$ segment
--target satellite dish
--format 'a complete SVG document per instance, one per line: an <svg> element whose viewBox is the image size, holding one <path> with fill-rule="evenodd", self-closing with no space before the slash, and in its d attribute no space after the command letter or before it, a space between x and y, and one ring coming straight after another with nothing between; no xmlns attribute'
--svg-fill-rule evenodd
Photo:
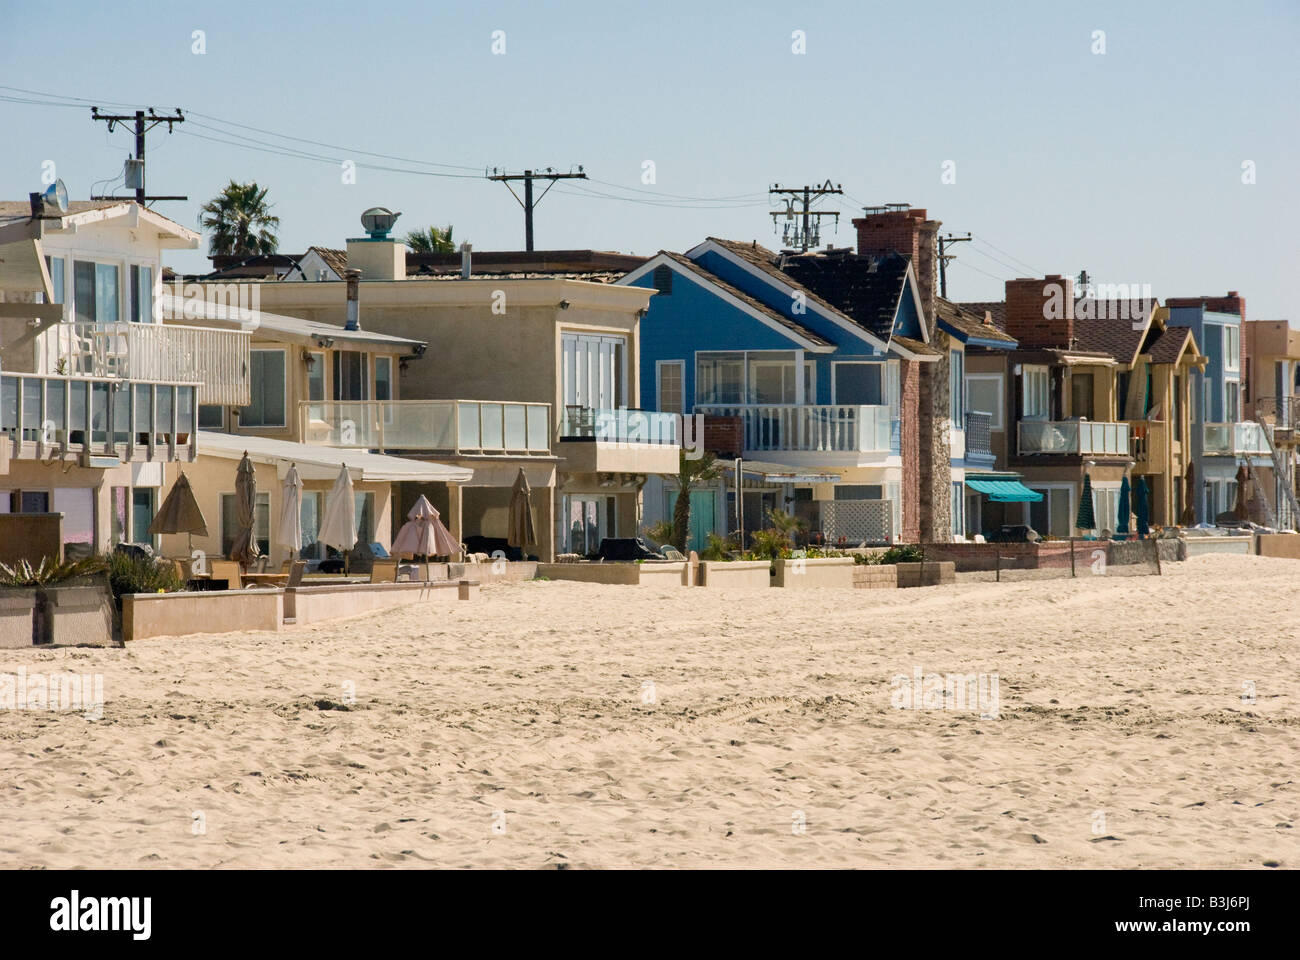
<svg viewBox="0 0 1300 960"><path fill-rule="evenodd" d="M382 207L373 207L366 210L361 216L361 224L371 239L386 239L393 228L395 222L401 214Z"/></svg>
<svg viewBox="0 0 1300 960"><path fill-rule="evenodd" d="M68 193L64 182L59 178L40 195L43 212L49 214L56 210L60 215L68 212Z"/></svg>

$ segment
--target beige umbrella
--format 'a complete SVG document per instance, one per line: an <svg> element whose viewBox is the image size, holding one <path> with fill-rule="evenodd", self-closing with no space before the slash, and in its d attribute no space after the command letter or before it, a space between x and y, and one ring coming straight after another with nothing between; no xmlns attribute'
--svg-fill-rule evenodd
<svg viewBox="0 0 1300 960"><path fill-rule="evenodd" d="M346 553L351 550L357 542L354 492L351 478L345 463L334 485L327 497L324 514L319 535L320 542Z"/></svg>
<svg viewBox="0 0 1300 960"><path fill-rule="evenodd" d="M537 543L530 501L530 488L524 469L520 468L513 486L508 515L508 532L507 541L510 546L521 548Z"/></svg>
<svg viewBox="0 0 1300 960"><path fill-rule="evenodd" d="M452 557L459 552L460 547L440 519L440 514L422 494L407 515L409 520L402 526L393 542L391 550L394 557L439 556Z"/></svg>
<svg viewBox="0 0 1300 960"><path fill-rule="evenodd" d="M246 451L238 465L235 485L236 503L236 533L228 559L248 565L260 555L254 532L255 523L256 485L255 469Z"/></svg>
<svg viewBox="0 0 1300 960"><path fill-rule="evenodd" d="M289 548L291 560L302 544L302 533L301 510L303 483L296 469L296 464L292 464L282 483L281 507L277 533L278 541Z"/></svg>
<svg viewBox="0 0 1300 960"><path fill-rule="evenodd" d="M206 523L187 478L182 470L150 525L147 532L151 535L185 533L189 535L192 550L192 535L207 536L208 532Z"/></svg>

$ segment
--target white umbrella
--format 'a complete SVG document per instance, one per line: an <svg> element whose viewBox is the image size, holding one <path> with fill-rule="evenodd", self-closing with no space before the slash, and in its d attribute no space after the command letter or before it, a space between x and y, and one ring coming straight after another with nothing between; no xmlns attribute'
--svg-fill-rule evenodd
<svg viewBox="0 0 1300 960"><path fill-rule="evenodd" d="M455 556L461 549L439 518L440 514L422 494L408 513L408 520L399 531L393 542L391 551L394 557L411 556Z"/></svg>
<svg viewBox="0 0 1300 960"><path fill-rule="evenodd" d="M300 550L302 543L301 504L304 485L296 469L296 464L292 464L284 478L282 486L281 507L277 532L278 541L289 548L291 560L296 551Z"/></svg>
<svg viewBox="0 0 1300 960"><path fill-rule="evenodd" d="M338 478L327 497L319 538L325 544L336 548L345 553L353 548L357 542L356 529L355 504L352 481L345 463Z"/></svg>

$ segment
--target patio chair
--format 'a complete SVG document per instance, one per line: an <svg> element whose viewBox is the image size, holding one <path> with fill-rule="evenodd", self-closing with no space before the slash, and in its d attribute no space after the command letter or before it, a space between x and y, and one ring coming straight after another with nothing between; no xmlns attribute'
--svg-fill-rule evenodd
<svg viewBox="0 0 1300 960"><path fill-rule="evenodd" d="M211 572L211 580L227 580L229 589L242 589L242 577L240 565L237 561L223 560L210 560L209 565Z"/></svg>
<svg viewBox="0 0 1300 960"><path fill-rule="evenodd" d="M398 561L378 559L373 562L370 583L396 583Z"/></svg>

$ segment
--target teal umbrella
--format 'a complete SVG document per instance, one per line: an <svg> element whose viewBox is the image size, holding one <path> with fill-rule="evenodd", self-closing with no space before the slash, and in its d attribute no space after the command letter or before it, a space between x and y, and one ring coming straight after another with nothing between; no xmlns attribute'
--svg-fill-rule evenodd
<svg viewBox="0 0 1300 960"><path fill-rule="evenodd" d="M1085 472L1080 500L1077 512L1075 526L1081 530L1091 530L1097 527L1094 511L1093 495L1090 474Z"/></svg>
<svg viewBox="0 0 1300 960"><path fill-rule="evenodd" d="M1144 477L1139 476L1134 486L1134 491L1136 522L1137 531L1140 537L1147 537L1150 531L1149 524L1150 509L1148 487Z"/></svg>
<svg viewBox="0 0 1300 960"><path fill-rule="evenodd" d="M1118 515L1115 535L1126 539L1129 531L1129 523L1131 510L1130 501L1130 483L1126 474L1122 480L1118 500Z"/></svg>

